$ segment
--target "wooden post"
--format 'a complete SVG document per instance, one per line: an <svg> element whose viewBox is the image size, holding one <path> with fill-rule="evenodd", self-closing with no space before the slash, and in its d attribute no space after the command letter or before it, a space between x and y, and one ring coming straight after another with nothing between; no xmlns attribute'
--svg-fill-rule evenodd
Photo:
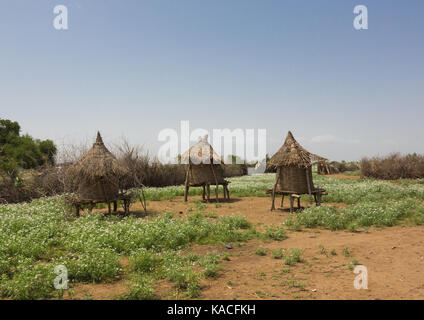
<svg viewBox="0 0 424 320"><path fill-rule="evenodd" d="M186 174L185 186L184 197L184 201L187 202L189 186L188 187L189 171L191 166L191 162L190 164L189 162Z"/></svg>
<svg viewBox="0 0 424 320"><path fill-rule="evenodd" d="M80 205L78 204L75 205L76 212L76 216L79 217L80 217Z"/></svg>
<svg viewBox="0 0 424 320"><path fill-rule="evenodd" d="M272 202L271 211L275 210L275 194L277 186L279 179L279 173L280 171L278 167L276 175L276 181L273 188L272 195Z"/></svg>
<svg viewBox="0 0 424 320"><path fill-rule="evenodd" d="M214 170L213 163L213 159L210 165L211 165L212 172L215 180L216 187L215 192L216 198L216 202L219 202L218 195L218 186L219 188L218 181Z"/></svg>
<svg viewBox="0 0 424 320"><path fill-rule="evenodd" d="M291 194L290 196L290 213L292 214L294 210L294 198Z"/></svg>
<svg viewBox="0 0 424 320"><path fill-rule="evenodd" d="M117 212L117 201L115 201L117 200L113 201L113 211L116 212Z"/></svg>
<svg viewBox="0 0 424 320"><path fill-rule="evenodd" d="M224 202L226 199L226 192L225 183L223 186L223 190Z"/></svg>
<svg viewBox="0 0 424 320"><path fill-rule="evenodd" d="M108 206L108 215L111 215L111 203L109 202L107 202Z"/></svg>
<svg viewBox="0 0 424 320"><path fill-rule="evenodd" d="M281 201L281 209L283 209L284 205L284 199L285 195L283 193Z"/></svg>
<svg viewBox="0 0 424 320"><path fill-rule="evenodd" d="M320 206L321 205L322 197L322 196L321 192L317 194L317 204L315 205Z"/></svg>
<svg viewBox="0 0 424 320"><path fill-rule="evenodd" d="M225 184L224 187L226 190L227 195L227 199L230 200L230 195L229 190L227 184Z"/></svg>
<svg viewBox="0 0 424 320"><path fill-rule="evenodd" d="M209 202L210 198L210 186L208 183L206 187L207 189L207 202Z"/></svg>
<svg viewBox="0 0 424 320"><path fill-rule="evenodd" d="M311 183L309 175L308 168L305 169L306 174L306 178L307 182L308 190L310 201L310 205L312 205L312 196Z"/></svg>
<svg viewBox="0 0 424 320"><path fill-rule="evenodd" d="M205 185L202 185L202 200L205 201L205 197L206 193L205 195L206 192Z"/></svg>
<svg viewBox="0 0 424 320"><path fill-rule="evenodd" d="M299 196L298 201L298 209L301 209L300 198Z"/></svg>

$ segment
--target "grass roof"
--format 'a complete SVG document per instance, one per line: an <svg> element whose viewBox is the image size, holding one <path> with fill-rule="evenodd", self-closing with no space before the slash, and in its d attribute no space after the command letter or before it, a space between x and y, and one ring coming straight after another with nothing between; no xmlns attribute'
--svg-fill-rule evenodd
<svg viewBox="0 0 424 320"><path fill-rule="evenodd" d="M73 164L68 169L67 173L75 183L85 182L91 183L95 183L101 180L108 180L113 181L127 173L127 170L120 164L116 158L105 146L99 132L98 131L96 140L91 149L82 156Z"/></svg>
<svg viewBox="0 0 424 320"><path fill-rule="evenodd" d="M305 149L297 142L293 136L293 134L289 131L287 135L286 139L282 147L272 156L267 165L276 167L281 166L288 166L307 167L311 166L313 162L317 162L326 161L326 159L317 155L311 153Z"/></svg>
<svg viewBox="0 0 424 320"><path fill-rule="evenodd" d="M185 162L190 162L194 164L208 164L212 163L217 164L224 164L223 159L213 150L212 146L208 143L207 138L208 140L208 135L206 135L200 139L199 142L194 145L181 156L181 160Z"/></svg>

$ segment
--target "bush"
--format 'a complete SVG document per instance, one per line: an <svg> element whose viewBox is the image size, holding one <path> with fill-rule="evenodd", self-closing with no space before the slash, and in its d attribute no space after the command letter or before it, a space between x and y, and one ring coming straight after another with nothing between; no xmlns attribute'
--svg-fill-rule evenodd
<svg viewBox="0 0 424 320"><path fill-rule="evenodd" d="M331 166L338 170L338 172L354 171L358 171L360 168L359 164L356 162L349 162L343 161L339 162L337 161L333 161L331 162L330 163L330 167Z"/></svg>
<svg viewBox="0 0 424 320"><path fill-rule="evenodd" d="M393 154L386 157L363 158L361 161L361 177L367 177L390 180L401 179L413 179L424 178L424 155L410 154L403 156L399 154Z"/></svg>

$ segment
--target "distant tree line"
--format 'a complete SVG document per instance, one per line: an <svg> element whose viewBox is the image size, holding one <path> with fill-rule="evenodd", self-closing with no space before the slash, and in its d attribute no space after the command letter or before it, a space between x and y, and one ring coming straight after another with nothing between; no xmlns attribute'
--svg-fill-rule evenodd
<svg viewBox="0 0 424 320"><path fill-rule="evenodd" d="M5 119L0 119L0 173L9 177L12 181L17 178L20 169L32 169L47 164L54 165L57 149L52 140L41 140L32 138L31 136L27 134L21 135L21 128L18 122Z"/></svg>

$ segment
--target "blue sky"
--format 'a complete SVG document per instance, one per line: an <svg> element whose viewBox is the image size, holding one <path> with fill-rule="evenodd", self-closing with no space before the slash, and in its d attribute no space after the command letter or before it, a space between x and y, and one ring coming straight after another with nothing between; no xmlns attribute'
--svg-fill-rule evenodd
<svg viewBox="0 0 424 320"><path fill-rule="evenodd" d="M335 160L357 160L364 156L383 155L392 152L423 152L424 80L424 1L358 1L324 0L317 1L185 0L117 1L95 0L85 1L1 0L0 5L0 117L19 121L24 131L38 138L51 138L59 144L86 142L94 139L97 129L102 132L105 142L114 143L125 135L132 143L144 145L154 155L162 143L157 141L158 132L165 128L179 128L180 120L189 120L191 128L267 128L268 152L273 154L282 143L288 130L310 151ZM53 29L53 7L60 4L68 7L69 30L61 31ZM358 31L353 28L353 8L360 3L368 7L369 29Z"/></svg>

